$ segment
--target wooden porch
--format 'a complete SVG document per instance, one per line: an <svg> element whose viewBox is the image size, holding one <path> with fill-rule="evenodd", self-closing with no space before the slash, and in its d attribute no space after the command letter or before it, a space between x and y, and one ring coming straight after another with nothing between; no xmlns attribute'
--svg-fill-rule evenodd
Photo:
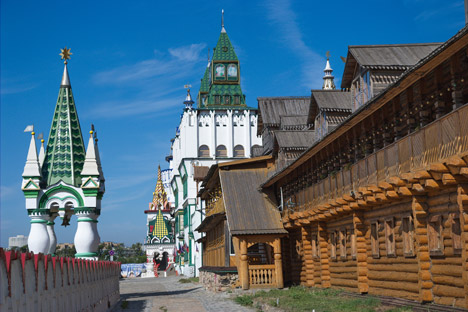
<svg viewBox="0 0 468 312"><path fill-rule="evenodd" d="M240 236L235 238L238 242L239 252L235 252L239 259L238 264L239 279L243 289L256 288L284 288L281 249L281 238L277 235L252 235L250 236ZM272 247L273 251L273 255L272 264L253 264L249 263L248 248L259 243L263 243Z"/></svg>

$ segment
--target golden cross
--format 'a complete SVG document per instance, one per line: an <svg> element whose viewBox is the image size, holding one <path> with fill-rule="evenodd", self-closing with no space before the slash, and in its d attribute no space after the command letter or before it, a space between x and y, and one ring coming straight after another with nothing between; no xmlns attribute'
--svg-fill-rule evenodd
<svg viewBox="0 0 468 312"><path fill-rule="evenodd" d="M70 48L64 47L65 48L61 49L61 53L59 54L61 57L61 59L63 59L65 64L67 64L67 61L71 58L69 57L73 54L70 52Z"/></svg>
<svg viewBox="0 0 468 312"><path fill-rule="evenodd" d="M330 56L330 52L328 51L327 50L326 55L326 56L328 60Z"/></svg>

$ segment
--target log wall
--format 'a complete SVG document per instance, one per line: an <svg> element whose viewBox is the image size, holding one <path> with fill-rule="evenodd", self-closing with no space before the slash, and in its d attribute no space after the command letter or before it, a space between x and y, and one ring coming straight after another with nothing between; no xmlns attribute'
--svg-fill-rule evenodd
<svg viewBox="0 0 468 312"><path fill-rule="evenodd" d="M378 245L379 255L375 255L372 250L371 237L371 231L366 232L366 250L368 275L369 293L371 294L401 297L408 299L417 300L419 296L418 277L418 261L415 256L405 256L403 248L402 221L402 217L411 215L412 201L404 201L404 202L391 205L370 210L364 213L365 223L369 229L372 223L378 222ZM394 247L394 253L389 254L386 243L385 222L393 223Z"/></svg>
<svg viewBox="0 0 468 312"><path fill-rule="evenodd" d="M430 192L425 195L406 196L383 205L376 205L324 221L305 224L295 223L294 227L288 228L289 236L283 244L283 269L286 282L307 286L340 288L349 291L378 295L398 297L423 302L431 302L458 307L466 307L467 289L467 239L468 221L464 209L468 209L467 187L455 186L441 189L436 192ZM434 244L430 228L434 222L440 226L440 245ZM376 225L376 247L372 246L373 225ZM342 233L346 233L345 242L345 251L343 254L340 240L344 238ZM440 250L435 250L433 246L440 246ZM406 217L409 223L403 224Z"/></svg>
<svg viewBox="0 0 468 312"><path fill-rule="evenodd" d="M219 223L215 227L206 233L206 240L204 244L203 261L203 265L212 267L225 266L226 245L225 234L225 219Z"/></svg>
<svg viewBox="0 0 468 312"><path fill-rule="evenodd" d="M348 216L348 217L338 220L333 221L328 223L327 228L329 240L328 249L329 254L331 254L331 249L334 248L330 238L334 232L336 239L336 256L330 260L330 280L331 286L342 288L349 291L357 291L357 268L356 255L352 253L352 243L351 238L353 237L354 229L352 216Z"/></svg>

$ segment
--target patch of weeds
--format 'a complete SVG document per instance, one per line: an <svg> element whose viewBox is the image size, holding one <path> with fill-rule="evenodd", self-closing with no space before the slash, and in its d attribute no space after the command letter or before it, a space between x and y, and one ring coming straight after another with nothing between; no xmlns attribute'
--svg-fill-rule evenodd
<svg viewBox="0 0 468 312"><path fill-rule="evenodd" d="M179 280L179 283L195 283L199 282L199 278L197 277L192 277L188 278L183 278Z"/></svg>
<svg viewBox="0 0 468 312"><path fill-rule="evenodd" d="M251 295L240 295L242 296L238 296L233 300L237 303L244 306L252 306L253 304L253 296Z"/></svg>
<svg viewBox="0 0 468 312"><path fill-rule="evenodd" d="M160 306L159 309L164 312L167 312L168 311L167 307L163 306Z"/></svg>
<svg viewBox="0 0 468 312"><path fill-rule="evenodd" d="M122 301L121 304L121 308L123 309L127 309L128 307L128 303L129 305L128 301Z"/></svg>
<svg viewBox="0 0 468 312"><path fill-rule="evenodd" d="M339 311L362 312L373 312L380 304L380 300L373 298L352 298L343 296L343 291L334 289L308 288L300 286L296 286L286 290L273 289L269 291L259 291L252 295L248 295L240 296L235 299L237 303L251 306L253 302L261 304L266 303L274 307L278 307L286 311L310 311L314 309L317 311L327 311L334 312Z"/></svg>

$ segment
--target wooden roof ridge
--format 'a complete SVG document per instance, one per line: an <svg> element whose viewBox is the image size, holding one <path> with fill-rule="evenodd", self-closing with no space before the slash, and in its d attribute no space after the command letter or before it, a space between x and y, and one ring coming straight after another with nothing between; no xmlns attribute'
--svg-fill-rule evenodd
<svg viewBox="0 0 468 312"><path fill-rule="evenodd" d="M273 156L271 155L268 155L264 156L260 156L251 158L236 160L235 161L219 163L218 166L220 168L228 166L234 166L242 164L252 163L259 162L273 158Z"/></svg>
<svg viewBox="0 0 468 312"><path fill-rule="evenodd" d="M218 176L217 172L219 171L219 168L234 166L239 165L252 163L259 162L271 159L274 157L271 155L267 155L265 156L261 156L250 158L237 160L233 161L214 164L210 167L202 182L198 195L199 196L204 193L206 187L213 176Z"/></svg>
<svg viewBox="0 0 468 312"><path fill-rule="evenodd" d="M445 42L430 42L428 43L406 43L400 44L402 43L394 44L381 44L361 45L348 45L348 48L370 48L377 47L375 48L388 47L395 47L404 46L408 47L413 46L428 46L437 45L441 45Z"/></svg>
<svg viewBox="0 0 468 312"><path fill-rule="evenodd" d="M443 52L448 51L454 53L468 44L468 24L444 43L403 73L400 77L381 92L359 108L344 121L320 140L316 142L290 164L267 179L260 187L265 188L269 187L308 160L318 152L347 131L381 107L387 102L399 94L400 90L408 87L425 75L430 68L435 67L443 63L444 59Z"/></svg>
<svg viewBox="0 0 468 312"><path fill-rule="evenodd" d="M306 98L310 98L310 96L306 95L308 96L279 96L261 97L257 97L257 100L263 100L280 99L295 99L300 98L298 99Z"/></svg>

